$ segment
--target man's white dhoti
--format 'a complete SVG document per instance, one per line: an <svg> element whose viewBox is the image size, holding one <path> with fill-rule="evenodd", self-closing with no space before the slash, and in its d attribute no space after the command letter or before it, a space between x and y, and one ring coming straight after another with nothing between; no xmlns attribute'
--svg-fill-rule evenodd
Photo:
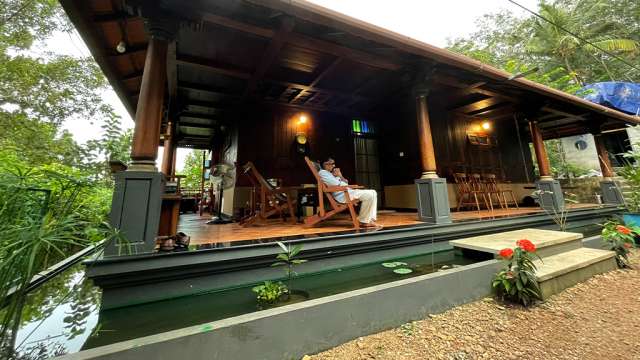
<svg viewBox="0 0 640 360"><path fill-rule="evenodd" d="M361 201L361 206L358 218L361 223L369 223L377 219L377 191L370 189L349 189L348 192L350 199L357 199ZM336 177L328 171L323 169L318 172L319 175L325 184L332 186L348 186L347 182L343 181ZM341 203L345 203L346 199L343 190L332 193L335 200Z"/></svg>
<svg viewBox="0 0 640 360"><path fill-rule="evenodd" d="M350 197L356 199L361 200L360 209L358 218L361 223L369 223L372 221L376 221L377 217L377 191L370 189L360 190L362 189L354 189L349 191Z"/></svg>

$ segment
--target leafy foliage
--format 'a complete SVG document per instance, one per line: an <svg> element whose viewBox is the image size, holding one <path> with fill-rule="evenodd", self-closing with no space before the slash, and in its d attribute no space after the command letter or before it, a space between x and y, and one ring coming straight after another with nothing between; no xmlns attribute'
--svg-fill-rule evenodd
<svg viewBox="0 0 640 360"><path fill-rule="evenodd" d="M625 196L625 204L628 210L635 213L640 212L640 151L630 151L625 154L624 157L626 161L622 169L618 171L618 174L623 177L631 189Z"/></svg>
<svg viewBox="0 0 640 360"><path fill-rule="evenodd" d="M406 267L408 264L404 262L389 262L380 264L384 267L388 268L392 268L394 273L402 275L404 275L412 273L414 271L411 269Z"/></svg>
<svg viewBox="0 0 640 360"><path fill-rule="evenodd" d="M190 189L199 189L201 184L202 172L202 162L204 151L200 150L193 150L186 156L185 160L184 167L180 174L186 176L182 180L182 187Z"/></svg>
<svg viewBox="0 0 640 360"><path fill-rule="evenodd" d="M640 6L637 1L627 0L608 1L604 0L558 0L554 1L540 1L537 12L554 23L552 24L533 16L519 17L508 11L486 15L477 21L478 31L465 38L454 39L449 45L450 49L513 73L539 66L541 75L535 74L527 78L567 92L573 93L584 84L602 81L640 81L640 72L596 48L592 44L600 48L613 53L632 64L638 64L640 57ZM583 42L562 30L561 26L591 43Z"/></svg>
<svg viewBox="0 0 640 360"><path fill-rule="evenodd" d="M262 284L254 287L251 290L257 294L257 300L260 305L271 304L275 304L281 297L289 292L286 285L281 282L276 282L266 281Z"/></svg>
<svg viewBox="0 0 640 360"><path fill-rule="evenodd" d="M536 299L542 299L540 288L537 279L535 275L536 267L533 261L534 257L539 257L535 252L535 246L528 240L524 239L517 242L517 247L512 249L508 248L501 251L500 254L506 261L506 265L504 269L497 273L492 283L492 287L500 298L520 303L525 306L529 306Z"/></svg>
<svg viewBox="0 0 640 360"><path fill-rule="evenodd" d="M625 268L629 267L629 261L628 256L630 249L636 247L635 238L640 235L640 229L636 227L631 227L623 226L618 220L610 220L603 224L602 237L604 243L608 248L616 253L616 261L619 268Z"/></svg>
<svg viewBox="0 0 640 360"><path fill-rule="evenodd" d="M292 246L289 244L285 245L285 244L281 242L277 242L278 246L283 249L283 253L278 254L276 258L278 261L272 264L272 266L285 266L285 271L287 278L287 286L290 291L291 288L293 277L297 276L297 274L294 270L294 266L307 262L307 260L301 259L297 259L298 255L302 249L302 245L298 245Z"/></svg>

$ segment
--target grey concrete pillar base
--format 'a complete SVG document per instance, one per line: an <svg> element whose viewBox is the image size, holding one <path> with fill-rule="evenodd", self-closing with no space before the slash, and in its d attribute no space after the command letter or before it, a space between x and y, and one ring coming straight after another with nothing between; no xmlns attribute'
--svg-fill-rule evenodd
<svg viewBox="0 0 640 360"><path fill-rule="evenodd" d="M539 191L538 196L538 201L541 207L546 210L563 210L565 206L564 198L562 190L559 181L551 179L541 179L536 182L536 187Z"/></svg>
<svg viewBox="0 0 640 360"><path fill-rule="evenodd" d="M414 181L417 187L417 200L418 216L420 220L428 223L441 224L452 223L451 219L450 212L446 179L442 178L430 178L426 179L418 179Z"/></svg>
<svg viewBox="0 0 640 360"><path fill-rule="evenodd" d="M624 200L621 192L615 181L608 179L600 181L600 185L602 193L602 199L604 204L624 205Z"/></svg>
<svg viewBox="0 0 640 360"><path fill-rule="evenodd" d="M116 241L109 241L105 247L105 256L125 255L138 253L153 252L155 245L155 239L158 232L160 217L162 197L164 190L164 175L158 172L140 171L126 171L115 174L115 185L110 216L110 223L114 228L119 229L126 242Z"/></svg>

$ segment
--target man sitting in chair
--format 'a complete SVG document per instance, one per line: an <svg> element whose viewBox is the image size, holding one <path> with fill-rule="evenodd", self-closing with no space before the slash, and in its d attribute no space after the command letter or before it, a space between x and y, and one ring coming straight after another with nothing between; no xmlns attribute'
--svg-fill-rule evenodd
<svg viewBox="0 0 640 360"><path fill-rule="evenodd" d="M370 189L348 189L350 199L358 199L361 203L358 219L362 227L382 227L375 222L377 218L377 191ZM329 186L349 186L348 182L341 173L340 169L335 166L335 161L331 158L329 158L322 163L322 168L318 173L324 183ZM332 194L335 200L341 203L346 203L345 194L341 190Z"/></svg>

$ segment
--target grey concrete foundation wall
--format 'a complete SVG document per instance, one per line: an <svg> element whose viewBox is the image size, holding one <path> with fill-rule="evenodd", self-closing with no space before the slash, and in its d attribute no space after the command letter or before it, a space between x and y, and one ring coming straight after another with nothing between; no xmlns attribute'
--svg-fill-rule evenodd
<svg viewBox="0 0 640 360"><path fill-rule="evenodd" d="M62 357L64 359L191 359L272 359L276 360L299 359L304 355L319 352L359 337L385 330L413 320L421 319L432 313L439 313L455 306L483 298L491 293L490 280L502 265L500 261L491 260L471 265L335 295L186 328L84 351Z"/></svg>
<svg viewBox="0 0 640 360"><path fill-rule="evenodd" d="M232 287L246 286L259 283L268 280L274 280L283 277L283 269L278 267L264 267L251 269L193 277L179 278L167 281L139 285L134 287L111 288L103 292L102 303L102 309L108 309L130 306L143 303L206 293ZM393 259L434 252L434 262L438 263L451 260L454 254L446 251L454 248L447 242L431 244L423 244L379 251L310 261L296 267L296 272L302 277L308 274L337 269L342 269L369 263L379 263Z"/></svg>

